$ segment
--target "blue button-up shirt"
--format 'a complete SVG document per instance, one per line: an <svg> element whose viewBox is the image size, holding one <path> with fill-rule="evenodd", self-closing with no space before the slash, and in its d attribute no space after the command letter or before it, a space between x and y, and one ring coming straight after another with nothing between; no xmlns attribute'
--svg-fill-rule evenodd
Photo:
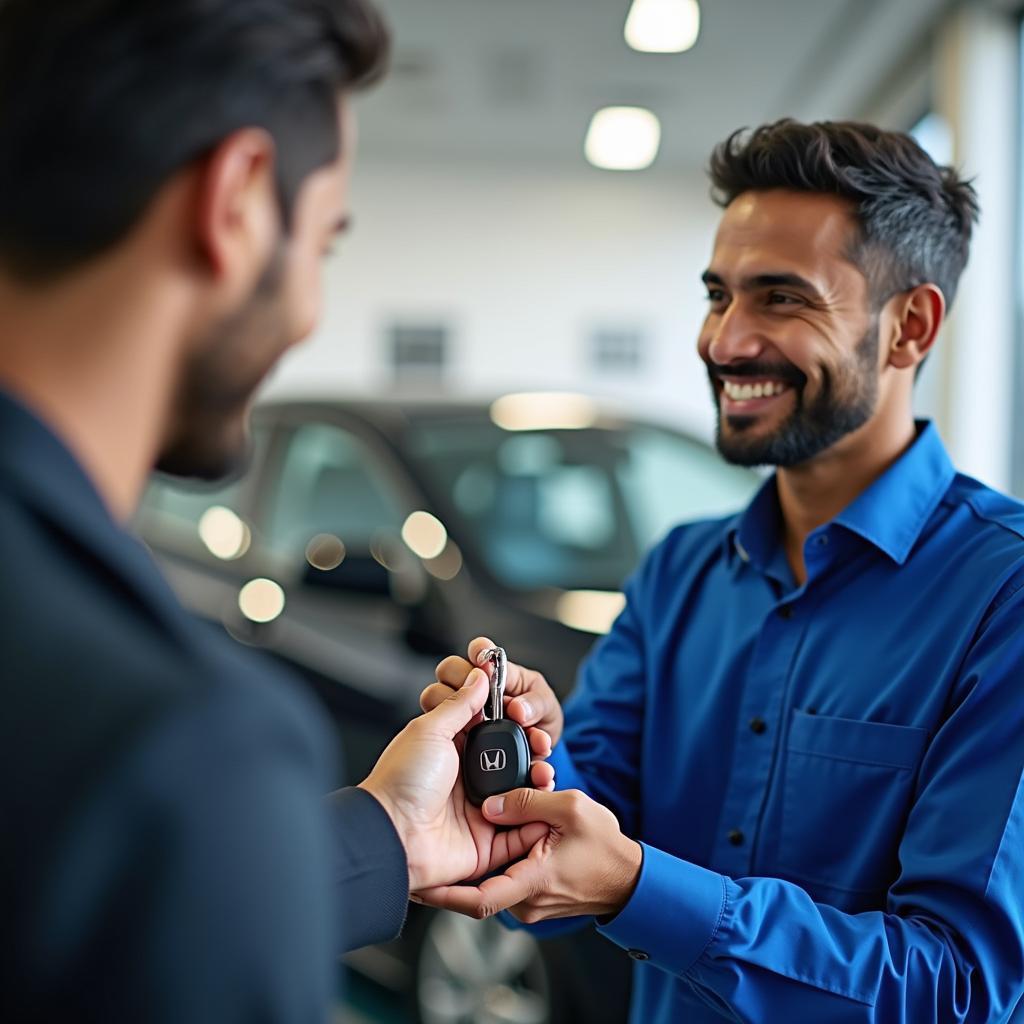
<svg viewBox="0 0 1024 1024"><path fill-rule="evenodd" d="M934 427L922 425L912 447L833 521L814 531L805 543L807 581L797 587L783 552L775 479L767 482L744 513L731 519L680 526L649 556L628 586L625 612L586 662L553 758L560 788L581 788L616 812L625 832L641 841L645 858L636 889L624 909L600 930L637 958L632 1015L635 1024L732 1020L794 1024L1022 1020L1014 1011L1024 984L1024 506L954 472Z"/></svg>

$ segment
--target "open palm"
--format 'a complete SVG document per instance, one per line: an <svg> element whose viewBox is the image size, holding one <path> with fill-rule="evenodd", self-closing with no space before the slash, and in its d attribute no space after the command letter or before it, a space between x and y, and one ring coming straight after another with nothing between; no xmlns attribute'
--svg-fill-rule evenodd
<svg viewBox="0 0 1024 1024"><path fill-rule="evenodd" d="M461 750L465 731L482 708L487 696L487 676L479 671L475 678L432 711L411 722L385 750L363 787L376 796L390 815L405 845L412 891L476 879L527 853L534 843L548 833L547 825L533 823L509 830L499 830L466 798L461 777Z"/></svg>

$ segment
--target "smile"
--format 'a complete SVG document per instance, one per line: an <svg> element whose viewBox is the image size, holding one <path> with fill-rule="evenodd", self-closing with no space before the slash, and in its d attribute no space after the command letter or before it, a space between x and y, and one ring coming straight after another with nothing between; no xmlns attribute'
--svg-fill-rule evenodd
<svg viewBox="0 0 1024 1024"><path fill-rule="evenodd" d="M791 388L791 383L769 379L741 381L722 379L723 392L728 399L733 402L746 402L758 399L772 398L783 393Z"/></svg>

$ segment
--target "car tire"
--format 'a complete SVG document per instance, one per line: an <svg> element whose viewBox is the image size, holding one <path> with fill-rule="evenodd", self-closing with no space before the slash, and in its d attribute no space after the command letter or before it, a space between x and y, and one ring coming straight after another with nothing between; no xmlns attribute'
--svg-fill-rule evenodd
<svg viewBox="0 0 1024 1024"><path fill-rule="evenodd" d="M629 970L608 943L592 932L544 942L524 930L510 930L495 919L478 921L449 912L423 914L414 941L411 1001L414 1020L419 1024L575 1024L583 1018L592 1024L619 1024L627 1018ZM599 961L608 958L612 969L603 972Z"/></svg>

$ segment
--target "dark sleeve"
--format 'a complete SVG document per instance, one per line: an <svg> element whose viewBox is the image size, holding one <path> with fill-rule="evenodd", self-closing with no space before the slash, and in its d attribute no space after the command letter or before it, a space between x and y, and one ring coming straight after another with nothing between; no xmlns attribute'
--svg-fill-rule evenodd
<svg viewBox="0 0 1024 1024"><path fill-rule="evenodd" d="M374 798L362 789L351 787L336 791L328 798L333 890L336 894L340 929L339 946L344 951L395 938L402 929L408 905L408 871L405 851L388 815Z"/></svg>
<svg viewBox="0 0 1024 1024"><path fill-rule="evenodd" d="M47 947L39 959L53 975L47 980L48 997L77 1021L213 1024L321 1024L329 1018L337 976L337 923L330 896L333 877L330 847L332 837L323 803L325 765L322 734L290 697L256 687L221 690L159 717L86 804L62 849L61 866L40 918ZM359 912L368 913L372 903L364 896Z"/></svg>

